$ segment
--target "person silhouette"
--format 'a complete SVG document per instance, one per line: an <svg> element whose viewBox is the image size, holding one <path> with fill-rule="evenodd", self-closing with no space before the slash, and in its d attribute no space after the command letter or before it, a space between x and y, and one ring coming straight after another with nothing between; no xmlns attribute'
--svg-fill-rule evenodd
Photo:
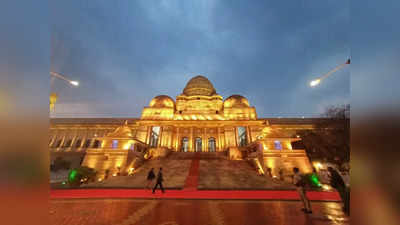
<svg viewBox="0 0 400 225"><path fill-rule="evenodd" d="M151 168L151 169L148 174L147 177L147 182L146 189L150 189L152 187L150 187L153 182L153 181L155 178L156 177L154 172L154 168Z"/></svg>
<svg viewBox="0 0 400 225"><path fill-rule="evenodd" d="M154 194L156 189L157 189L158 186L160 186L160 188L163 194L164 192L165 194L165 191L162 184L163 180L162 167L160 167L157 177L156 183L153 189L152 193Z"/></svg>

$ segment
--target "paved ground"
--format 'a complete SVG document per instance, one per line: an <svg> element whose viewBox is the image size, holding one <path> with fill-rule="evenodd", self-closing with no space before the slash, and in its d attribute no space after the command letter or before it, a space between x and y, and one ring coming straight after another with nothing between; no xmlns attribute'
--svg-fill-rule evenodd
<svg viewBox="0 0 400 225"><path fill-rule="evenodd" d="M199 176L198 187L200 189L236 189L240 190L269 189L294 189L294 186L286 182L282 182L274 181L270 178L266 176L262 176L258 175L256 171L247 161L221 160L200 160Z"/></svg>
<svg viewBox="0 0 400 225"><path fill-rule="evenodd" d="M349 219L343 215L340 203L330 202L312 202L313 214L305 214L300 211L301 205L300 201L268 201L222 200L157 200L111 199L71 199L67 200L50 200L50 224L59 225L169 225L259 225L264 224L273 225L277 224L282 225L340 225L349 224Z"/></svg>

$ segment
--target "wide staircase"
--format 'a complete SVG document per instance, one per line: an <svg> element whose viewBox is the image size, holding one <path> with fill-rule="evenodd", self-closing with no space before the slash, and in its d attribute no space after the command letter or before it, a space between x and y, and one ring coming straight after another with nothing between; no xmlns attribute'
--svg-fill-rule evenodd
<svg viewBox="0 0 400 225"><path fill-rule="evenodd" d="M213 160L211 159L228 159L227 152L225 151L223 152L172 152L169 154L167 158L170 159L178 160L181 159L185 160L192 159L196 159L200 160L207 159Z"/></svg>

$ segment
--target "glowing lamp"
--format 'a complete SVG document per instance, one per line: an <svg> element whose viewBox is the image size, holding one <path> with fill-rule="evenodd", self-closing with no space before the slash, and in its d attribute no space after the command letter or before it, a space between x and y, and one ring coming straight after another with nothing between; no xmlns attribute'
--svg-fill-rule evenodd
<svg viewBox="0 0 400 225"><path fill-rule="evenodd" d="M79 82L77 81L70 81L70 85L71 84L74 86L79 86Z"/></svg>
<svg viewBox="0 0 400 225"><path fill-rule="evenodd" d="M310 82L310 86L313 87L319 84L321 81L320 79L315 79L317 80L314 80Z"/></svg>
<svg viewBox="0 0 400 225"><path fill-rule="evenodd" d="M331 189L329 185L325 184L324 185L323 183L322 188L327 191Z"/></svg>

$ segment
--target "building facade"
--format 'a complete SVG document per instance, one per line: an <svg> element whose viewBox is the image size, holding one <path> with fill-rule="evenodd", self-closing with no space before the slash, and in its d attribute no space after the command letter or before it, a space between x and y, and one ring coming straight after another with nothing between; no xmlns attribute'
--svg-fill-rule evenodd
<svg viewBox="0 0 400 225"><path fill-rule="evenodd" d="M212 83L205 76L196 76L189 81L181 94L174 99L165 95L155 96L143 110L140 118L59 118L51 120L49 145L51 150L52 159L60 155L67 156L77 155L81 157L78 164L94 168L102 173L107 170L118 171L128 171L134 169L133 158L139 157L138 152L144 154L147 159L166 156L171 152L225 152L228 159L237 160L253 159L260 172L264 172L268 167L275 173L281 169L288 169L296 166L305 172L311 171L311 165L303 149L299 149L297 144L301 139L297 134L297 130L314 129L314 119L296 119L258 118L255 107L251 106L248 100L240 95L233 95L225 99L217 93Z"/></svg>

